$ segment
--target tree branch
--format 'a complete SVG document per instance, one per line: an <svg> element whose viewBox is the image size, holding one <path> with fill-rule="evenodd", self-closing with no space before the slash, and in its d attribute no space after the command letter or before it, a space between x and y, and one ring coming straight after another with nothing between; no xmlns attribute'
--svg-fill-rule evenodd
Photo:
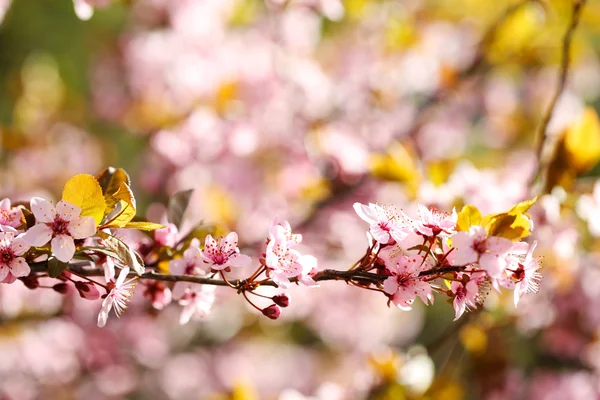
<svg viewBox="0 0 600 400"><path fill-rule="evenodd" d="M388 275L356 270L343 271L330 269L324 269L312 277L315 282L336 280L353 281L361 283L380 284L390 276ZM147 279L168 282L187 282L201 284L220 286L230 286L224 280L191 275L176 275L160 273L150 269L149 271L141 275L131 272L129 277L138 277L141 279ZM90 268L88 263L74 263L69 265L68 270L84 276L104 276L104 269L95 266ZM451 272L457 272L463 270L467 266L448 266L429 269L419 273L420 277ZM30 265L32 272L40 273L48 271L48 267L46 262L31 263ZM229 283L235 287L240 288L244 286L248 281L244 279L229 280ZM256 286L266 286L277 287L277 284L271 280L260 281ZM295 283L299 280L295 278L290 278L290 282Z"/></svg>
<svg viewBox="0 0 600 400"><path fill-rule="evenodd" d="M585 4L587 0L574 0L570 22L562 41L561 63L558 77L556 90L538 128L536 135L538 139L536 150L536 155L537 167L530 181L530 185L539 177L543 167L542 157L548 135L547 129L554 112L558 100L565 89L570 67L570 58L572 39L580 21L580 17Z"/></svg>

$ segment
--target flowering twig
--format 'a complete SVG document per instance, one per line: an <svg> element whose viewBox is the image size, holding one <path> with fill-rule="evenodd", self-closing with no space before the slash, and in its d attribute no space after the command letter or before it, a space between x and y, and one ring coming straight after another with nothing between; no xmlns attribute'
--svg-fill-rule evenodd
<svg viewBox="0 0 600 400"><path fill-rule="evenodd" d="M558 100L564 91L566 84L570 67L570 59L572 39L580 21L580 17L585 4L587 0L574 0L570 22L562 41L561 62L557 83L557 88L549 104L536 133L537 142L536 149L536 155L537 167L530 181L530 185L538 178L543 168L542 155L548 135L547 129L554 112Z"/></svg>

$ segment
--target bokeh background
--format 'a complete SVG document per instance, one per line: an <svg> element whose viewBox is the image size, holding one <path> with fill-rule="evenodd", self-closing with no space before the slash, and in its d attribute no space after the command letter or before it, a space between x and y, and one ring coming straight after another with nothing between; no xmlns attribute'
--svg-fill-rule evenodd
<svg viewBox="0 0 600 400"><path fill-rule="evenodd" d="M71 0L0 0L0 196L26 201L35 194L58 200L63 183L77 173L97 173L110 164L129 171L141 214L158 221L170 196L181 190L194 189L191 220L237 232L245 252L258 255L274 215L287 219L304 237L302 252L319 257L319 268L347 269L366 251L366 226L352 211L354 201L394 204L413 215L418 202L448 210L470 202L485 213L500 212L539 191L528 183L535 170L535 132L556 86L563 36L569 22L573 1L441 0L76 0L80 19ZM105 329L95 327L100 303L41 289L30 291L19 282L0 287L0 395L7 399L418 399L594 399L600 397L600 243L600 190L592 191L599 168L566 174L562 186L539 198L532 212L544 276L540 294L526 296L516 310L510 293L489 295L484 308L452 323L454 312L441 296L432 308L417 304L410 313L387 307L384 296L336 282L323 282L319 289L291 288L292 304L277 321L266 320L225 288L219 288L212 315L184 326L177 324L181 307L173 303L161 312L152 309L139 286L131 307L121 319L112 318ZM548 127L550 146L580 120L584 109L600 108L600 1L588 2L573 42L569 80Z"/></svg>

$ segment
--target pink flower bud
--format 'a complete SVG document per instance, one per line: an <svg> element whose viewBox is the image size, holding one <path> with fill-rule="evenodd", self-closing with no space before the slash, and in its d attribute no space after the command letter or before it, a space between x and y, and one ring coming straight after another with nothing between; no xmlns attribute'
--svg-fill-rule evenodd
<svg viewBox="0 0 600 400"><path fill-rule="evenodd" d="M177 227L173 224L169 224L164 228L159 229L154 232L154 239L156 243L162 246L170 247L174 247L177 241L178 231Z"/></svg>
<svg viewBox="0 0 600 400"><path fill-rule="evenodd" d="M29 289L35 289L39 287L39 283L38 278L34 275L30 275L26 277L21 279L25 286Z"/></svg>
<svg viewBox="0 0 600 400"><path fill-rule="evenodd" d="M97 300L100 296L99 290L97 289L96 285L90 282L83 282L79 281L75 282L75 286L79 293L80 297L90 300Z"/></svg>
<svg viewBox="0 0 600 400"><path fill-rule="evenodd" d="M58 283L53 286L52 289L57 292L63 294L67 293L69 288L67 283Z"/></svg>
<svg viewBox="0 0 600 400"><path fill-rule="evenodd" d="M290 303L290 298L288 294L284 293L281 294L273 296L272 300L273 300L275 304L281 307L288 307Z"/></svg>
<svg viewBox="0 0 600 400"><path fill-rule="evenodd" d="M172 294L170 289L162 282L158 281L154 281L147 284L146 288L144 292L144 296L150 299L153 307L158 310L162 310L165 306L171 303L172 299Z"/></svg>
<svg viewBox="0 0 600 400"><path fill-rule="evenodd" d="M273 304L268 307L262 310L263 315L264 315L273 320L278 319L281 314L281 310L279 306L275 304Z"/></svg>

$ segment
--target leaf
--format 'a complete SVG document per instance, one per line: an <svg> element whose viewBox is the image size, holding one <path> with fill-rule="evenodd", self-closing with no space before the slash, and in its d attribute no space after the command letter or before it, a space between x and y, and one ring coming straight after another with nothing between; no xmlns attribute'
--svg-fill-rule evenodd
<svg viewBox="0 0 600 400"><path fill-rule="evenodd" d="M114 228L118 228L122 227L131 221L136 216L136 202L132 192L128 185L122 182L121 185L115 193L106 197L107 203L107 209L111 209L111 211L118 208L119 210L114 217L111 218L105 223L106 227Z"/></svg>
<svg viewBox="0 0 600 400"><path fill-rule="evenodd" d="M153 230L165 228L165 226L156 223L148 222L142 221L144 222L130 222L121 227L123 228L130 229L134 229L148 231L153 231Z"/></svg>
<svg viewBox="0 0 600 400"><path fill-rule="evenodd" d="M577 122L568 128L565 134L565 140L564 144L569 157L570 164L578 175L586 172L594 166L600 161L600 122L596 112L593 108L589 107L583 111L583 113Z"/></svg>
<svg viewBox="0 0 600 400"><path fill-rule="evenodd" d="M412 154L399 142L394 142L386 152L371 155L370 164L370 170L372 175L381 179L406 183L410 189L416 191L420 177L419 170Z"/></svg>
<svg viewBox="0 0 600 400"><path fill-rule="evenodd" d="M108 194L113 194L117 192L120 187L122 183L124 183L129 186L131 185L130 179L128 175L124 170L120 168L108 167L99 174L96 177L100 185L105 196Z"/></svg>
<svg viewBox="0 0 600 400"><path fill-rule="evenodd" d="M194 190L190 189L191 190L182 191L178 192L170 199L167 212L168 221L176 225L180 230L183 217L189 205L190 200Z"/></svg>
<svg viewBox="0 0 600 400"><path fill-rule="evenodd" d="M49 275L51 278L55 278L59 276L67 267L69 263L64 263L60 261L56 258L52 257L48 259L48 270Z"/></svg>
<svg viewBox="0 0 600 400"><path fill-rule="evenodd" d="M132 248L122 241L114 236L102 231L98 231L97 234L103 239L107 246L115 252L119 261L124 264L135 270L138 275L142 275L145 271L144 262L137 252L135 252Z"/></svg>
<svg viewBox="0 0 600 400"><path fill-rule="evenodd" d="M508 214L523 214L527 212L536 201L537 199L537 195L536 197L530 200L523 201L518 203L514 206L508 211Z"/></svg>
<svg viewBox="0 0 600 400"><path fill-rule="evenodd" d="M69 179L63 188L62 199L82 209L81 215L93 217L97 226L102 220L106 207L106 203L99 183L92 175L86 174L79 174Z"/></svg>
<svg viewBox="0 0 600 400"><path fill-rule="evenodd" d="M525 214L519 213L515 214L503 213L485 217L484 220L488 221L485 227L489 236L495 236L502 237L514 241L518 241L525 237L529 236L531 233L531 221Z"/></svg>
<svg viewBox="0 0 600 400"><path fill-rule="evenodd" d="M465 205L462 209L458 214L457 225L457 231L468 231L471 226L476 225L480 225L482 218L481 212L473 205Z"/></svg>

